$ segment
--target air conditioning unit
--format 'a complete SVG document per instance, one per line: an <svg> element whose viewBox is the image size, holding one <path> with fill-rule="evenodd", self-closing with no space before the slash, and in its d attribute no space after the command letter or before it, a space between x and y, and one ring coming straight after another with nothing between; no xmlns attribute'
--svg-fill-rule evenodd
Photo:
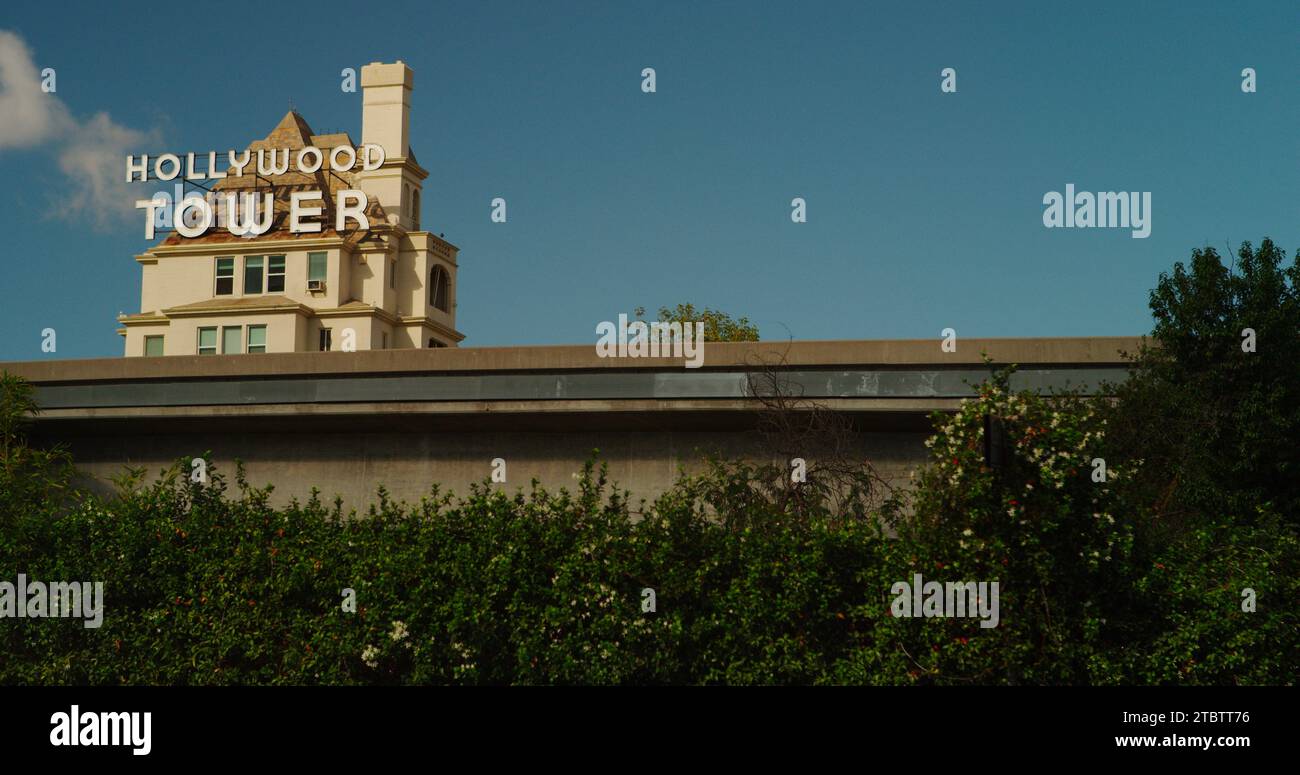
<svg viewBox="0 0 1300 775"><path fill-rule="evenodd" d="M325 285L324 281L320 280L308 280L307 287L308 291L324 291Z"/></svg>

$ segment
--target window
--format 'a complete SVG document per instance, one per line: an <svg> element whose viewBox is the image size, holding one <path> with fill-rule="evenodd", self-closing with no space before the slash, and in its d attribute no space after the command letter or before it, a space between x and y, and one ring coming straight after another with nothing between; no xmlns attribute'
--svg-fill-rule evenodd
<svg viewBox="0 0 1300 775"><path fill-rule="evenodd" d="M319 350L323 352L331 350L331 338L332 330L328 328L323 328L320 330L319 343Z"/></svg>
<svg viewBox="0 0 1300 775"><path fill-rule="evenodd" d="M395 260L389 263L389 285L390 289L395 289L395 278L397 266L397 261Z"/></svg>
<svg viewBox="0 0 1300 775"><path fill-rule="evenodd" d="M197 328L197 335L198 339L197 348L198 355L211 355L217 353L217 328L213 327Z"/></svg>
<svg viewBox="0 0 1300 775"><path fill-rule="evenodd" d="M412 194L412 216L413 228L417 230L419 229L420 219L420 191L417 187Z"/></svg>
<svg viewBox="0 0 1300 775"><path fill-rule="evenodd" d="M428 348L441 348L447 346L436 339L430 338L428 344Z"/></svg>
<svg viewBox="0 0 1300 775"><path fill-rule="evenodd" d="M387 332L381 332L381 349L388 349L389 336Z"/></svg>
<svg viewBox="0 0 1300 775"><path fill-rule="evenodd" d="M245 257L244 272L244 286L243 291L244 295L253 294L261 294L263 290L264 270L264 257L260 256Z"/></svg>
<svg viewBox="0 0 1300 775"><path fill-rule="evenodd" d="M430 303L436 308L445 312L450 312L448 299L450 279L448 272L440 266L435 266L431 272L430 281Z"/></svg>
<svg viewBox="0 0 1300 775"><path fill-rule="evenodd" d="M228 327L222 327L222 345L221 352L224 354L236 354L241 352L242 327L238 326Z"/></svg>
<svg viewBox="0 0 1300 775"><path fill-rule="evenodd" d="M215 274L216 278L215 295L232 295L234 291L234 278L235 262L233 257L218 257L216 260L216 269Z"/></svg>
<svg viewBox="0 0 1300 775"><path fill-rule="evenodd" d="M266 353L266 331L267 327L264 325L248 325L247 350L248 353Z"/></svg>
<svg viewBox="0 0 1300 775"><path fill-rule="evenodd" d="M164 356L164 337L160 335L144 336L144 355L148 357Z"/></svg>
<svg viewBox="0 0 1300 775"><path fill-rule="evenodd" d="M323 252L313 252L308 254L308 282L317 281L324 282L326 278L327 262L327 253Z"/></svg>
<svg viewBox="0 0 1300 775"><path fill-rule="evenodd" d="M267 287L267 293L283 293L285 289L285 255L268 256Z"/></svg>

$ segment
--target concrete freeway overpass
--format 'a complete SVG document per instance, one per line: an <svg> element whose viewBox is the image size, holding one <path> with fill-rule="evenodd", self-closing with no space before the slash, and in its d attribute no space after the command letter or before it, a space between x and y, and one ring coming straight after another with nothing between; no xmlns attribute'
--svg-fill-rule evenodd
<svg viewBox="0 0 1300 775"><path fill-rule="evenodd" d="M609 464L612 478L636 497L650 497L670 485L680 467L693 468L704 452L755 458L766 456L756 430L762 403L752 395L751 374L779 375L784 391L851 417L862 454L887 478L902 480L923 459L930 412L954 409L989 372L980 355L986 351L996 364L1019 364L1013 387L1046 391L1071 388L1092 392L1128 373L1122 353L1138 350L1136 337L960 340L955 354L941 351L939 340L827 341L707 343L703 369L685 369L680 358L599 358L591 345L59 360L3 363L0 367L33 382L42 411L33 434L38 443L66 442L83 470L104 482L127 465L161 469L177 458L205 454L223 471L242 459L253 485L275 484L275 502L307 497L312 485L361 509L382 483L398 498L416 501L434 481L460 492L489 475L493 458L506 459L510 491L536 478L551 487L566 486L594 447Z"/></svg>

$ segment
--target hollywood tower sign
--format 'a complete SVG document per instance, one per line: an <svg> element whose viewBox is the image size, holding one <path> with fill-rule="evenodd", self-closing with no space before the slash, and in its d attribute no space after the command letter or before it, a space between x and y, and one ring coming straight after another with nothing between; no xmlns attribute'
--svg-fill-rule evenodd
<svg viewBox="0 0 1300 775"><path fill-rule="evenodd" d="M147 210L145 239L154 239L157 223L174 224L176 231L185 237L201 237L214 223L238 236L258 236L270 230L274 209L274 193L257 185L257 192L207 189L205 195L191 194L180 197L178 201L162 196L135 202L135 208ZM359 149L340 144L329 150L328 165L324 151L309 144L299 149L257 149L255 182L268 181L291 171L309 176L325 169L330 174L353 171L358 165L358 150L362 153L361 170L368 172L379 169L385 160L383 149L376 145L366 145ZM232 150L225 155L229 162L229 172L217 167L217 151L209 152L206 170L195 168L195 153L187 153L184 181L219 180L232 176L242 179L252 160L251 148L239 154ZM174 154L164 154L156 158L150 177L148 155L127 158L127 182L174 181L181 173L181 158ZM321 232L321 224L314 219L322 215L322 208L307 206L309 202L323 198L320 190L291 191L288 228L291 233ZM362 229L370 229L366 212L369 201L363 190L341 189L335 193L336 229L342 231L350 218ZM297 160L291 168L290 157Z"/></svg>
<svg viewBox="0 0 1300 775"><path fill-rule="evenodd" d="M437 347L456 346L464 337L455 329L456 246L421 228L421 191L428 172L418 164L409 146L412 70L400 61L389 64L373 63L362 68L362 124L360 144L345 133L316 135L301 116L291 110L267 136L241 151L129 156L126 175L129 183L166 182L176 195L159 193L136 203L146 214L146 239L153 240L160 226L170 232L137 259L142 268L141 313L118 316L127 356L196 355Z"/></svg>

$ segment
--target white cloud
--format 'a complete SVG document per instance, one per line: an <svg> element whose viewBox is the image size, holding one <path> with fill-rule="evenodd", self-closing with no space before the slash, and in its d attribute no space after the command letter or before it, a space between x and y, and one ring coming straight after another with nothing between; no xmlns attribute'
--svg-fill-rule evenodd
<svg viewBox="0 0 1300 775"><path fill-rule="evenodd" d="M145 143L158 141L157 130L145 132L117 124L105 113L98 113L85 122L78 121L57 96L42 91L40 74L29 48L20 36L10 31L0 29L0 150L48 148L57 159L59 168L68 178L68 190L58 193L56 211L64 217L90 220L98 228L105 229L138 214L134 207L134 200L141 197L125 180L125 160L128 153L137 153Z"/></svg>
<svg viewBox="0 0 1300 775"><path fill-rule="evenodd" d="M59 167L75 183L66 201L66 211L68 215L84 214L89 216L98 227L107 228L119 217L137 214L133 204L136 199L146 198L125 181L125 158L130 153L138 154L141 146L152 139L150 134L118 125L105 113L99 113L73 131L58 152Z"/></svg>
<svg viewBox="0 0 1300 775"><path fill-rule="evenodd" d="M66 132L72 122L64 105L55 96L42 92L40 75L29 50L22 38L10 31L0 30L0 149L30 147L54 140Z"/></svg>

